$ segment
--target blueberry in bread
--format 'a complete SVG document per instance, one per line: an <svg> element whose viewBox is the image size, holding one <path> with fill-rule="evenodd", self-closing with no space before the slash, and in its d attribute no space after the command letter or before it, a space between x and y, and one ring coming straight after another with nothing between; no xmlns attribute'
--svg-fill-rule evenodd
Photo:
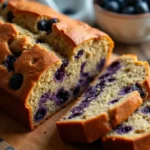
<svg viewBox="0 0 150 150"><path fill-rule="evenodd" d="M128 120L114 128L114 129L103 138L103 144L105 149L108 150L112 149L117 150L121 150L125 149L130 150L149 150L150 140L150 101L148 100L144 102L142 106L135 111L128 119Z"/></svg>
<svg viewBox="0 0 150 150"><path fill-rule="evenodd" d="M0 83L0 110L10 115L19 120L31 129L33 129L47 119L53 114L72 100L76 98L88 85L93 78L102 70L109 60L113 46L113 42L108 35L81 22L70 19L63 15L57 13L48 7L35 2L12 0L7 3L5 1L1 0L0 7L0 47L1 51L0 60L0 79L3 79ZM52 29L48 27L52 25ZM54 27L55 24L57 28Z"/></svg>
<svg viewBox="0 0 150 150"><path fill-rule="evenodd" d="M112 128L116 126L124 121L142 104L142 101L149 97L150 87L150 76L149 67L147 62L143 62L137 61L136 56L132 55L123 55L107 67L106 68L81 96L75 105L56 123L61 139L66 142L86 142L90 143L103 136L108 132L112 130Z"/></svg>

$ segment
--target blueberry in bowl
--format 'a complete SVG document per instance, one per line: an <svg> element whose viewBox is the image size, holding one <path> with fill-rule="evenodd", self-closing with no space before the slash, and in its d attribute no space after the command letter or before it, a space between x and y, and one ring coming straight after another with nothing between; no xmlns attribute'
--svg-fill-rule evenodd
<svg viewBox="0 0 150 150"><path fill-rule="evenodd" d="M122 43L131 44L137 44L150 41L150 25L149 27L150 21L150 1L148 0L95 0L94 3L95 12L97 24L98 24L100 28L109 34L117 41Z"/></svg>

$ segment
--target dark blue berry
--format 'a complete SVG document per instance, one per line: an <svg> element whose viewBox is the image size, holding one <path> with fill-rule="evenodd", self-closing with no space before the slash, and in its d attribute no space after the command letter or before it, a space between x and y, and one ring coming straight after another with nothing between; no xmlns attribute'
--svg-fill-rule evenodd
<svg viewBox="0 0 150 150"><path fill-rule="evenodd" d="M39 30L48 32L52 31L52 25L55 23L59 22L59 20L55 18L48 20L40 20L37 25L37 26Z"/></svg>
<svg viewBox="0 0 150 150"><path fill-rule="evenodd" d="M113 104L118 102L119 100L120 99L115 99L111 101L107 104Z"/></svg>
<svg viewBox="0 0 150 150"><path fill-rule="evenodd" d="M41 120L45 117L47 112L46 108L42 107L38 109L36 113L34 118L35 122L39 122Z"/></svg>
<svg viewBox="0 0 150 150"><path fill-rule="evenodd" d="M115 130L117 134L122 134L120 135L125 134L126 134L133 130L133 127L130 126L120 125L118 126L117 126Z"/></svg>
<svg viewBox="0 0 150 150"><path fill-rule="evenodd" d="M45 20L40 20L38 23L38 29L42 31L47 31L47 22L49 21Z"/></svg>
<svg viewBox="0 0 150 150"><path fill-rule="evenodd" d="M71 15L75 14L75 11L72 9L68 8L64 10L63 9L63 13L67 15Z"/></svg>
<svg viewBox="0 0 150 150"><path fill-rule="evenodd" d="M55 18L48 20L47 23L46 30L44 31L51 32L52 32L52 25L58 22L59 22L59 20Z"/></svg>
<svg viewBox="0 0 150 150"><path fill-rule="evenodd" d="M8 55L6 60L4 64L9 72L12 71L14 71L14 62L16 61L17 57L18 56Z"/></svg>
<svg viewBox="0 0 150 150"><path fill-rule="evenodd" d="M62 88L60 89L59 89L56 95L56 104L59 105L63 104L68 100L70 96L69 92L65 90Z"/></svg>
<svg viewBox="0 0 150 150"><path fill-rule="evenodd" d="M1 8L4 9L8 6L8 2L4 2Z"/></svg>
<svg viewBox="0 0 150 150"><path fill-rule="evenodd" d="M12 22L14 18L14 16L12 12L10 10L7 14L7 21L12 23Z"/></svg>
<svg viewBox="0 0 150 150"><path fill-rule="evenodd" d="M119 3L117 1L113 0L114 1L110 1L105 5L105 9L106 9L113 12L119 12L120 8Z"/></svg>
<svg viewBox="0 0 150 150"><path fill-rule="evenodd" d="M99 72L101 72L105 65L106 60L104 58L101 60L100 61L97 65L97 67L96 67Z"/></svg>
<svg viewBox="0 0 150 150"><path fill-rule="evenodd" d="M126 0L127 5L130 5L135 6L137 3L143 1L141 0Z"/></svg>
<svg viewBox="0 0 150 150"><path fill-rule="evenodd" d="M135 8L136 7L131 6L127 6L129 7L125 7L123 10L123 13L126 14L135 14L136 13Z"/></svg>
<svg viewBox="0 0 150 150"><path fill-rule="evenodd" d="M78 59L83 55L84 51L85 50L80 50L79 52L78 50L77 56L76 54L75 59Z"/></svg>
<svg viewBox="0 0 150 150"><path fill-rule="evenodd" d="M142 113L148 115L146 114L150 114L150 106L147 106L141 109L141 111Z"/></svg>
<svg viewBox="0 0 150 150"><path fill-rule="evenodd" d="M96 0L96 3L100 5L102 7L103 7L110 1L108 0Z"/></svg>
<svg viewBox="0 0 150 150"><path fill-rule="evenodd" d="M148 13L149 11L149 7L147 3L143 1L141 2L139 2L136 6L136 12L139 14Z"/></svg>
<svg viewBox="0 0 150 150"><path fill-rule="evenodd" d="M9 82L9 87L14 90L17 90L21 88L23 81L23 75L22 75L18 73L16 74L14 74L11 78Z"/></svg>

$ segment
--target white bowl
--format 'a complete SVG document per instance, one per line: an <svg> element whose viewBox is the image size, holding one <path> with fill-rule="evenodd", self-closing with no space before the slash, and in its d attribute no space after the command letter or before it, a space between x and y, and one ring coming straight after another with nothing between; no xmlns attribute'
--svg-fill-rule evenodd
<svg viewBox="0 0 150 150"><path fill-rule="evenodd" d="M116 13L111 12L104 9L98 5L99 4L94 3L95 12L96 16L96 20L100 28L109 34L113 39L122 43L130 44L134 44L147 42L150 41L150 13L137 15L127 15Z"/></svg>

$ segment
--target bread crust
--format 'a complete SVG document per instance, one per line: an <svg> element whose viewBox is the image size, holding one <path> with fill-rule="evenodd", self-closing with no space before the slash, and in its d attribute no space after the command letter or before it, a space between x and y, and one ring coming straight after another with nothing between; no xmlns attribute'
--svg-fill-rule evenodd
<svg viewBox="0 0 150 150"><path fill-rule="evenodd" d="M20 14L26 14L30 16L32 16L37 19L37 21L42 18L53 19L51 18L56 18L60 21L59 22L55 24L54 23L52 27L54 32L58 33L59 35L63 35L65 40L66 38L68 43L69 41L69 47L71 47L70 51L72 51L72 55L74 52L76 47L79 46L85 42L95 39L95 40L99 40L103 38L106 38L110 45L110 49L109 52L110 54L114 46L114 43L109 36L105 33L95 28L92 28L87 24L80 21L74 20L62 14L60 14L55 11L49 7L33 1L29 1L21 0L22 1L14 0L10 0L9 3L8 7L15 15Z"/></svg>
<svg viewBox="0 0 150 150"><path fill-rule="evenodd" d="M111 150L109 149L114 150L150 150L150 146L149 148L150 142L150 134L144 134L144 135L134 139L135 138L127 138L129 137L125 138L117 137L118 136L114 137L104 137L102 140L104 149L107 150Z"/></svg>

